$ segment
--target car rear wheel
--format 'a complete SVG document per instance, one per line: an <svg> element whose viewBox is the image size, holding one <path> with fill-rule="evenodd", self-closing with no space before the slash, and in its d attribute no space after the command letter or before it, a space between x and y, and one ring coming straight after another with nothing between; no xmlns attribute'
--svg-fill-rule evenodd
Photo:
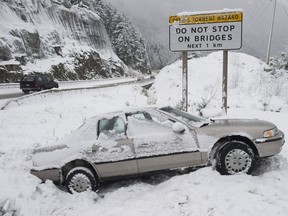
<svg viewBox="0 0 288 216"><path fill-rule="evenodd" d="M28 94L29 92L29 90L22 90L24 94Z"/></svg>
<svg viewBox="0 0 288 216"><path fill-rule="evenodd" d="M75 167L68 172L65 182L67 190L71 193L80 193L86 191L96 191L98 184L98 183L94 175L91 171L91 170L85 167Z"/></svg>
<svg viewBox="0 0 288 216"><path fill-rule="evenodd" d="M255 164L255 156L252 150L246 143L238 141L231 141L225 145L220 151L217 158L217 169L221 174L226 175L231 175L240 173L244 173L249 174L253 171Z"/></svg>

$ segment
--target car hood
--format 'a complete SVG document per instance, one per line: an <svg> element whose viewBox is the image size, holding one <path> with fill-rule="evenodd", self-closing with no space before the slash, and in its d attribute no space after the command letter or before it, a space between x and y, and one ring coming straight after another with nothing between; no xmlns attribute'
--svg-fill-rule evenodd
<svg viewBox="0 0 288 216"><path fill-rule="evenodd" d="M267 121L255 119L212 119L212 125L214 124L218 125L235 126L239 126L239 127L243 126L247 126L247 125L255 127L259 127L263 128L270 129L276 126L272 123Z"/></svg>
<svg viewBox="0 0 288 216"><path fill-rule="evenodd" d="M244 136L252 140L259 138L263 138L263 131L271 129L275 127L273 123L266 121L255 119L213 119L210 124L207 125L197 129L195 130L200 134L205 134L213 137L220 138L226 136L235 135L239 135Z"/></svg>

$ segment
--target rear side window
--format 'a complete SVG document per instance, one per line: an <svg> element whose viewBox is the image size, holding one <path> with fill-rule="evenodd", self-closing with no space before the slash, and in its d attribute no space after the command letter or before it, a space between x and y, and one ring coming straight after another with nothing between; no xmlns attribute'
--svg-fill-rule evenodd
<svg viewBox="0 0 288 216"><path fill-rule="evenodd" d="M48 78L44 76L39 79L41 79L45 82L48 82Z"/></svg>
<svg viewBox="0 0 288 216"><path fill-rule="evenodd" d="M109 137L116 137L119 135L125 134L126 127L125 123L122 118L118 117L114 117L110 119L106 119L106 118L100 120L98 124L98 136L103 135L103 134Z"/></svg>

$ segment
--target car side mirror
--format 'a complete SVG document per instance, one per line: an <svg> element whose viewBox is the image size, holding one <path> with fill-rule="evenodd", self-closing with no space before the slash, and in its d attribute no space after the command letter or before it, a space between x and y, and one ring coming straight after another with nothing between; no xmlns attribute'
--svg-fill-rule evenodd
<svg viewBox="0 0 288 216"><path fill-rule="evenodd" d="M185 125L181 124L183 123L175 122L172 127L173 131L173 132L178 133L184 133L184 132L186 129Z"/></svg>

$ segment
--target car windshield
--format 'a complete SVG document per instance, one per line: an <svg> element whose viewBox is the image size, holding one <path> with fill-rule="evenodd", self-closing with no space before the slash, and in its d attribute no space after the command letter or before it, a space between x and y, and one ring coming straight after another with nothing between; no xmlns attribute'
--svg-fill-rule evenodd
<svg viewBox="0 0 288 216"><path fill-rule="evenodd" d="M159 110L161 110L170 114L174 116L175 117L179 118L184 121L188 123L194 125L192 126L200 127L207 124L210 121L206 121L208 120L199 116L193 115L186 112L184 112L180 110L169 107L164 107Z"/></svg>

